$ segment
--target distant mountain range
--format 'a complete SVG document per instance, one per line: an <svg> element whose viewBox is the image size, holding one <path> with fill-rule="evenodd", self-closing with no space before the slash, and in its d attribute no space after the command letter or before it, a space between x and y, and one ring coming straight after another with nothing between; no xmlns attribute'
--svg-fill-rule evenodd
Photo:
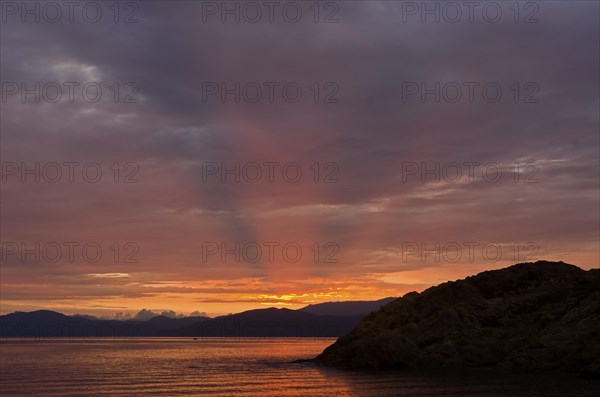
<svg viewBox="0 0 600 397"><path fill-rule="evenodd" d="M27 338L126 337L172 336L207 337L334 337L349 333L366 314L376 310L395 298L387 298L377 301L333 302L311 305L298 310L272 308L252 310L236 314L213 318L199 317L172 318L160 315L146 321L134 320L105 320L86 315L78 315L68 316L54 311L42 310L27 312L17 312L0 316L0 338Z"/></svg>
<svg viewBox="0 0 600 397"><path fill-rule="evenodd" d="M347 368L369 368L382 367L405 368L449 368L482 367L531 371L559 371L576 372L588 377L600 378L600 269L585 271L575 266L559 262L539 261L535 263L518 264L504 269L484 272L466 279L442 284L420 293L412 292L384 306L378 311L366 316L351 333L340 338L316 358L316 362L324 365Z"/></svg>
<svg viewBox="0 0 600 397"><path fill-rule="evenodd" d="M356 316L363 316L371 312L379 310L384 305L398 298L389 297L375 301L354 301L332 302L310 305L298 310L310 313L320 315Z"/></svg>

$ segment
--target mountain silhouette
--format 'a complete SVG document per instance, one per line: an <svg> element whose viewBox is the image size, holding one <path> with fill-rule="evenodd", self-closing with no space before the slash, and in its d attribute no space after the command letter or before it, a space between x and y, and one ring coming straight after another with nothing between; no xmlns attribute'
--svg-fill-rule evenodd
<svg viewBox="0 0 600 397"><path fill-rule="evenodd" d="M319 315L330 315L347 316L366 315L374 311L378 310L384 305L396 299L396 298L390 297L375 301L354 301L332 302L328 302L317 304L312 304L297 310Z"/></svg>
<svg viewBox="0 0 600 397"><path fill-rule="evenodd" d="M159 315L147 320L134 319L120 320L105 320L86 315L79 314L71 316L48 310L41 310L30 312L17 312L0 316L0 336L6 338L10 337L31 338L125 337L172 336L210 337L336 337L350 332L366 314L381 306L381 301L374 302L335 302L309 306L300 310L270 308L251 310L236 314L213 318L205 317L193 317L175 318ZM327 314L341 308L338 315ZM313 308L317 313L312 313Z"/></svg>
<svg viewBox="0 0 600 397"><path fill-rule="evenodd" d="M318 315L297 310L269 308L252 310L232 315L217 317L207 321L182 328L177 332L177 336L213 337L218 336L229 337L335 337L350 332L360 321L364 315L345 316Z"/></svg>

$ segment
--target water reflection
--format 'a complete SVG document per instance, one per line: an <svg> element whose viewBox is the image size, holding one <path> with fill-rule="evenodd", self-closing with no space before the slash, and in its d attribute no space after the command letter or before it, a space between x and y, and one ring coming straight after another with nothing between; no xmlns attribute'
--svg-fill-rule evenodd
<svg viewBox="0 0 600 397"><path fill-rule="evenodd" d="M422 372L374 371L344 371L291 362L300 358L314 357L335 339L268 340L214 339L193 340L189 338L132 338L117 341L101 340L39 341L35 343L15 343L5 340L0 346L0 396L156 396L280 396L293 397L316 396L347 396L360 397L391 396L452 396L509 397L530 396L559 397L600 395L600 383L565 377L504 374L486 371L464 373L437 371Z"/></svg>

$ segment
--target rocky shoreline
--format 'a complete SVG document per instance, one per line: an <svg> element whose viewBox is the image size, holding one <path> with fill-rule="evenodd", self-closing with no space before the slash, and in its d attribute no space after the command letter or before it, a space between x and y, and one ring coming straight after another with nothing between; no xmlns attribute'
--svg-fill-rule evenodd
<svg viewBox="0 0 600 397"><path fill-rule="evenodd" d="M466 279L442 284L420 293L412 292L384 306L380 310L367 315L352 332L340 338L313 361L317 364L343 368L494 368L506 370L570 372L593 378L600 378L600 269L585 271L575 266L559 262L538 261L534 263L522 263L504 269L484 272Z"/></svg>

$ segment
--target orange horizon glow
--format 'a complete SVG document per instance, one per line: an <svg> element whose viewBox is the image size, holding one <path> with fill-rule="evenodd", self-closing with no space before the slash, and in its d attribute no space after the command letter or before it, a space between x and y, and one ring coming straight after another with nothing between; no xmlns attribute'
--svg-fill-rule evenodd
<svg viewBox="0 0 600 397"><path fill-rule="evenodd" d="M134 315L143 308L159 314L165 311L174 311L179 315L187 316L196 311L204 312L211 317L270 307L293 309L298 309L311 304L342 301L369 301L392 297L400 297L409 292L421 292L426 289L444 282L457 280L487 270L497 269L512 265L514 263L495 263L486 265L462 264L442 264L422 269L367 275L368 281L345 279L336 280L316 279L297 279L292 282L268 282L258 279L208 280L204 281L137 282L135 275L110 273L88 275L104 281L127 280L125 287L141 286L147 290L154 290L150 297L138 298L129 298L121 296L110 296L94 299L88 299L84 302L72 299L40 300L31 299L23 300L3 299L1 315L16 311L52 310L67 314L86 314L98 316L113 317L117 313ZM244 284L249 291L258 287L273 291L269 293L244 293L236 292L236 286ZM591 254L584 256L565 255L564 262L576 264L578 258L586 259L591 262L596 258ZM311 290L303 292L290 292L289 288L296 284L311 285ZM220 289L218 293L209 294L193 291L203 289ZM17 288L35 288L35 286L17 285ZM587 270L596 266L579 266ZM104 287L110 287L109 282Z"/></svg>

